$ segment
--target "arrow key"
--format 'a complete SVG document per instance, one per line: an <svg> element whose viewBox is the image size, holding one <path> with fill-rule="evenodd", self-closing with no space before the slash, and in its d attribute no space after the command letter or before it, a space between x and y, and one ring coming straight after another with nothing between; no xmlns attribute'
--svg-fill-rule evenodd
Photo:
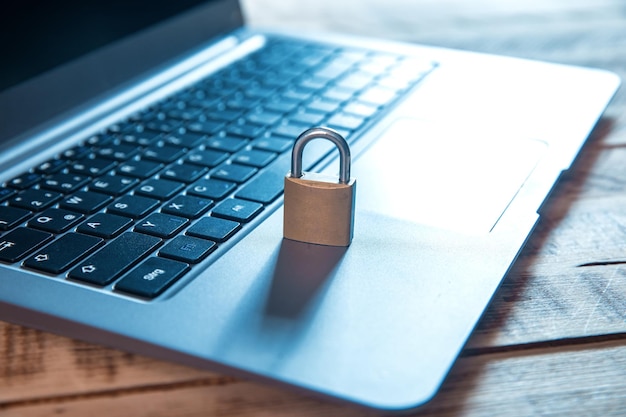
<svg viewBox="0 0 626 417"><path fill-rule="evenodd" d="M105 213L98 213L87 220L77 227L77 232L83 233L107 239L110 239L117 236L133 223L131 219L126 217Z"/></svg>
<svg viewBox="0 0 626 417"><path fill-rule="evenodd" d="M58 274L70 268L70 266L102 244L103 240L99 238L75 233L70 233L61 237L39 251L34 255L24 261L23 265L28 268L35 269L55 274Z"/></svg>

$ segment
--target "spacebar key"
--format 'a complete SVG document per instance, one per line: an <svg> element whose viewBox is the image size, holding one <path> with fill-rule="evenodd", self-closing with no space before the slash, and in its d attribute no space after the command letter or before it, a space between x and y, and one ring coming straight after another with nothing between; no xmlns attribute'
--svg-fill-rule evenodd
<svg viewBox="0 0 626 417"><path fill-rule="evenodd" d="M123 234L96 253L82 262L68 273L70 278L83 281L102 286L109 284L159 246L161 239L155 237L137 233L130 232Z"/></svg>

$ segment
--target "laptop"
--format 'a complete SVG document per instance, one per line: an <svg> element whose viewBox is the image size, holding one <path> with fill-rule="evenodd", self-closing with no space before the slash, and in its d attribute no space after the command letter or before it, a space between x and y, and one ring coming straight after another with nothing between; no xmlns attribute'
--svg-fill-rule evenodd
<svg viewBox="0 0 626 417"><path fill-rule="evenodd" d="M121 3L92 0L88 7L70 1L15 4L3 17L4 44L0 100L0 319L199 368L213 370L382 410L404 410L419 407L434 396L540 216L540 208L562 172L568 169L620 83L615 75L604 71L349 36L262 31L246 28L237 0ZM352 151L352 176L358 180L353 239L349 247L315 245L283 239L283 180L290 168L291 147L297 135L314 125L330 127L347 139ZM304 149L304 170L336 175L339 163L333 144L317 139Z"/></svg>

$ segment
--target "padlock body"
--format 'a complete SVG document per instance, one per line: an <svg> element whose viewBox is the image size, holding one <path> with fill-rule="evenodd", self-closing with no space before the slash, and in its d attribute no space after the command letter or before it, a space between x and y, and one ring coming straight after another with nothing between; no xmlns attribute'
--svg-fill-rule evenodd
<svg viewBox="0 0 626 417"><path fill-rule="evenodd" d="M331 177L320 174L304 172L301 178L293 178L289 175L285 176L284 205L284 237L288 239L315 244L334 246L349 246L353 237L356 179L352 179L346 184L338 183L337 177Z"/></svg>

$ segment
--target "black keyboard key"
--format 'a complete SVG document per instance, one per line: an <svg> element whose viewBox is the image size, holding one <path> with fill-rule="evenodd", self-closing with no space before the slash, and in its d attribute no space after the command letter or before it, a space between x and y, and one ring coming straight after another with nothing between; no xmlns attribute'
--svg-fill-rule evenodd
<svg viewBox="0 0 626 417"><path fill-rule="evenodd" d="M102 286L107 285L157 248L161 243L161 239L143 234L130 232L125 233L85 260L81 262L73 269L68 273L70 278L83 281Z"/></svg>
<svg viewBox="0 0 626 417"><path fill-rule="evenodd" d="M309 77L306 76L297 81L297 85L302 88L312 90L322 90L328 84L328 80L323 78Z"/></svg>
<svg viewBox="0 0 626 417"><path fill-rule="evenodd" d="M380 109L378 106L360 102L358 101L353 101L343 108L343 112L350 115L353 115L364 118L368 118L372 116Z"/></svg>
<svg viewBox="0 0 626 417"><path fill-rule="evenodd" d="M75 233L70 233L60 237L60 238L37 252L32 256L25 260L23 264L25 267L55 274L58 274L68 269L79 260L94 250L102 244L103 240L99 238Z"/></svg>
<svg viewBox="0 0 626 417"><path fill-rule="evenodd" d="M64 193L69 193L77 190L87 183L88 177L83 175L64 173L57 173L46 178L41 182L40 187L53 191Z"/></svg>
<svg viewBox="0 0 626 417"><path fill-rule="evenodd" d="M53 235L49 233L28 228L20 227L8 233L0 238L0 261L13 263L18 261L44 244L48 241L52 239Z"/></svg>
<svg viewBox="0 0 626 417"><path fill-rule="evenodd" d="M214 167L225 161L229 157L229 153L210 150L199 150L191 153L185 160L186 162L197 165L210 168Z"/></svg>
<svg viewBox="0 0 626 417"><path fill-rule="evenodd" d="M162 213L154 213L136 224L134 231L148 234L163 238L169 238L173 236L181 230L188 224L189 220L185 218L173 215Z"/></svg>
<svg viewBox="0 0 626 417"><path fill-rule="evenodd" d="M115 161L99 158L84 158L70 165L70 170L75 173L93 177L102 175L110 170L115 167L116 163Z"/></svg>
<svg viewBox="0 0 626 417"><path fill-rule="evenodd" d="M253 176L257 172L257 168L235 164L224 163L215 169L215 171L211 173L211 177L217 179L226 181L230 181L240 183L244 182Z"/></svg>
<svg viewBox="0 0 626 417"><path fill-rule="evenodd" d="M338 59L345 62L350 62L354 64L363 60L367 58L371 55L368 51L356 49L341 49L337 54Z"/></svg>
<svg viewBox="0 0 626 417"><path fill-rule="evenodd" d="M352 130L339 127L336 126L332 129L336 132L345 138L345 139L350 140L352 136L353 131Z"/></svg>
<svg viewBox="0 0 626 417"><path fill-rule="evenodd" d="M319 98L313 100L306 104L306 107L311 110L320 112L325 113L333 113L338 110L342 103L338 101Z"/></svg>
<svg viewBox="0 0 626 417"><path fill-rule="evenodd" d="M234 120L238 118L240 114L237 112L251 110L257 106L259 102L259 98L254 97L250 97L242 95L237 95L236 97L229 99L226 103L227 109L236 111L234 119L229 119L228 121Z"/></svg>
<svg viewBox="0 0 626 417"><path fill-rule="evenodd" d="M333 87L323 92L322 97L325 99L337 101L341 102L345 102L349 100L355 94L355 90L337 87Z"/></svg>
<svg viewBox="0 0 626 417"><path fill-rule="evenodd" d="M258 137L265 129L265 127L252 124L238 123L229 125L226 129L226 132L231 135L240 136L240 137L252 139Z"/></svg>
<svg viewBox="0 0 626 417"><path fill-rule="evenodd" d="M186 235L192 236L219 242L224 242L235 234L241 227L240 223L215 217L203 217L186 231Z"/></svg>
<svg viewBox="0 0 626 417"><path fill-rule="evenodd" d="M201 179L187 189L187 194L211 199L218 200L223 198L236 188L236 184L231 182L222 181L214 179Z"/></svg>
<svg viewBox="0 0 626 417"><path fill-rule="evenodd" d="M215 136L208 139L206 145L207 147L215 150L220 151L231 153L235 152L241 149L247 145L248 141L244 140L241 138L237 138L225 136Z"/></svg>
<svg viewBox="0 0 626 417"><path fill-rule="evenodd" d="M215 207L212 212L212 215L218 217L239 222L248 222L262 211L263 205L255 202L232 198L225 200Z"/></svg>
<svg viewBox="0 0 626 417"><path fill-rule="evenodd" d="M137 153L138 153L138 149L136 145L121 143L123 144L110 144L107 146L101 147L96 150L96 155L103 158L118 161L124 161L130 158Z"/></svg>
<svg viewBox="0 0 626 417"><path fill-rule="evenodd" d="M0 206L0 230L4 231L8 230L21 223L28 219L32 213L32 212L24 209L6 206Z"/></svg>
<svg viewBox="0 0 626 417"><path fill-rule="evenodd" d="M224 122L212 121L198 121L187 124L187 129L192 132L209 135L214 134L220 131L220 129L224 126Z"/></svg>
<svg viewBox="0 0 626 417"><path fill-rule="evenodd" d="M165 257L184 262L191 263L198 263L216 249L217 245L216 243L209 240L201 239L183 235L175 238L163 247L159 252L159 256Z"/></svg>
<svg viewBox="0 0 626 417"><path fill-rule="evenodd" d="M358 71L374 75L378 75L382 74L389 69L389 68L396 63L397 57L391 56L377 55L360 63L358 67Z"/></svg>
<svg viewBox="0 0 626 417"><path fill-rule="evenodd" d="M145 182L135 190L135 194L142 195L147 197L154 198L161 200L166 200L171 198L184 188L184 184L183 183L162 179L152 179Z"/></svg>
<svg viewBox="0 0 626 417"><path fill-rule="evenodd" d="M142 297L151 299L159 295L190 269L188 264L172 260L154 257L150 257L122 278L115 286L116 290Z"/></svg>
<svg viewBox="0 0 626 417"><path fill-rule="evenodd" d="M155 209L159 205L159 201L155 199L134 195L127 195L121 197L107 208L107 212L110 213L132 218L137 219L143 217Z"/></svg>
<svg viewBox="0 0 626 417"><path fill-rule="evenodd" d="M374 75L365 72L361 72L357 71L350 74L344 77L334 84L337 86L353 90L359 90L364 88L374 80Z"/></svg>
<svg viewBox="0 0 626 417"><path fill-rule="evenodd" d="M68 230L80 221L81 221L84 216L78 213L63 209L51 208L36 216L28 222L28 226L56 234L64 232Z"/></svg>
<svg viewBox="0 0 626 417"><path fill-rule="evenodd" d="M142 158L153 161L163 163L169 163L173 162L183 156L185 152L184 148L168 145L161 145L163 146L156 145L158 146L152 146L146 149L143 153Z"/></svg>
<svg viewBox="0 0 626 417"><path fill-rule="evenodd" d="M3 201L14 195L17 192L13 190L8 188L0 187L0 201Z"/></svg>
<svg viewBox="0 0 626 417"><path fill-rule="evenodd" d="M391 89L380 87L374 86L367 89L362 92L357 96L359 101L364 102L371 105L383 106L395 99L397 95L397 91Z"/></svg>
<svg viewBox="0 0 626 417"><path fill-rule="evenodd" d="M281 97L283 97L287 99L296 100L301 102L307 100L312 97L313 93L312 91L307 89L295 87L289 87L280 93Z"/></svg>
<svg viewBox="0 0 626 417"><path fill-rule="evenodd" d="M265 111L257 110L258 111L253 111L249 113L245 118L252 123L267 126L275 124L277 122L282 118L282 114L269 111Z"/></svg>
<svg viewBox="0 0 626 417"><path fill-rule="evenodd" d="M313 75L317 78L321 78L330 80L334 80L338 78L344 74L348 71L351 65L350 63L340 63L332 61L323 65L319 68L314 71Z"/></svg>
<svg viewBox="0 0 626 417"><path fill-rule="evenodd" d="M311 127L310 125L298 123L284 123L277 125L274 129L272 133L275 135L285 137L289 139L294 140L302 133L306 130Z"/></svg>
<svg viewBox="0 0 626 417"><path fill-rule="evenodd" d="M120 140L124 143L137 145L142 146L148 146L157 142L162 136L157 132L147 131L139 131L131 129L120 136Z"/></svg>
<svg viewBox="0 0 626 417"><path fill-rule="evenodd" d="M96 145L103 146L111 143L115 140L115 136L110 133L106 133L104 134L100 134L94 135L87 139L86 143L92 146ZM119 125L112 125L107 128L111 132L119 132Z"/></svg>
<svg viewBox="0 0 626 417"><path fill-rule="evenodd" d="M87 145L80 145L73 148L67 150L62 153L62 158L75 161L85 158L89 155L91 151L91 147Z"/></svg>
<svg viewBox="0 0 626 417"><path fill-rule="evenodd" d="M269 110L280 113L285 114L290 112L296 109L300 104L299 100L286 99L281 97L276 97L275 99L271 99L264 103L264 107Z"/></svg>
<svg viewBox="0 0 626 417"><path fill-rule="evenodd" d="M124 194L139 182L136 178L132 178L115 175L108 175L97 178L89 186L89 190L114 196L118 196Z"/></svg>
<svg viewBox="0 0 626 417"><path fill-rule="evenodd" d="M288 139L269 136L271 137L263 137L256 140L252 142L252 146L257 149L270 152L281 153L292 147L292 141Z"/></svg>
<svg viewBox="0 0 626 417"><path fill-rule="evenodd" d="M274 93L275 89L267 86L254 85L248 87L245 92L246 98L255 99L265 99L269 97ZM269 122L268 120L268 124L272 124ZM273 119L268 119L271 120Z"/></svg>
<svg viewBox="0 0 626 417"><path fill-rule="evenodd" d="M30 190L26 190L9 200L9 205L34 211L42 211L54 204L62 195L55 192L37 189Z"/></svg>
<svg viewBox="0 0 626 417"><path fill-rule="evenodd" d="M235 197L265 204L269 203L279 197L283 192L285 175L287 171L279 172L273 169L261 173L249 183L240 189L235 195Z"/></svg>
<svg viewBox="0 0 626 417"><path fill-rule="evenodd" d="M308 110L304 110L294 114L289 117L290 120L297 123L301 123L311 125L311 126L318 125L325 119L326 113Z"/></svg>
<svg viewBox="0 0 626 417"><path fill-rule="evenodd" d="M86 214L89 214L97 211L106 205L113 197L106 195L89 191L79 191L63 200L59 205L59 207L75 211Z"/></svg>
<svg viewBox="0 0 626 417"><path fill-rule="evenodd" d="M274 89L280 89L287 86L290 82L291 77L285 76L281 73L277 71L270 70L258 73L258 78L260 78L260 83L265 86ZM275 96L269 97L271 98Z"/></svg>
<svg viewBox="0 0 626 417"><path fill-rule="evenodd" d="M126 162L119 166L116 171L121 174L132 177L141 179L145 179L154 175L164 166L157 162L148 161L142 160L132 160L127 162Z"/></svg>
<svg viewBox="0 0 626 417"><path fill-rule="evenodd" d="M176 108L168 111L167 114L168 117L176 119L183 121L190 121L196 119L201 113L201 109L193 108L189 108L179 108L181 109Z"/></svg>
<svg viewBox="0 0 626 417"><path fill-rule="evenodd" d="M359 128L363 124L365 119L359 116L342 113L339 113L334 115L327 121L327 125L332 128L339 129L354 130Z"/></svg>
<svg viewBox="0 0 626 417"><path fill-rule="evenodd" d="M64 168L67 164L66 160L60 159L53 159L43 163L36 167L35 172L40 174L47 175L52 174L58 172Z"/></svg>
<svg viewBox="0 0 626 417"><path fill-rule="evenodd" d="M118 235L126 229L132 224L132 220L129 218L106 213L98 213L93 216L78 226L77 231L83 233L107 239L110 239Z"/></svg>
<svg viewBox="0 0 626 417"><path fill-rule="evenodd" d="M189 132L183 133L176 133L168 134L163 137L163 142L167 144L188 149L193 148L202 143L206 136L202 134L193 133Z"/></svg>
<svg viewBox="0 0 626 417"><path fill-rule="evenodd" d="M232 122L238 119L242 115L241 111L234 109L228 110L221 108L219 110L207 112L207 116L211 119L223 122ZM233 100L230 100L231 104L233 104ZM238 107L240 106L235 106Z"/></svg>
<svg viewBox="0 0 626 417"><path fill-rule="evenodd" d="M20 190L24 190L31 187L36 184L41 180L41 175L36 173L27 172L15 178L14 178L7 182L7 186Z"/></svg>
<svg viewBox="0 0 626 417"><path fill-rule="evenodd" d="M213 204L213 200L186 195L181 195L176 197L162 207L161 212L178 216L181 216L189 219L193 219L199 217L209 209Z"/></svg>
<svg viewBox="0 0 626 417"><path fill-rule="evenodd" d="M166 168L160 175L160 177L176 181L188 183L194 182L209 171L205 168L197 165L185 164L175 164Z"/></svg>
<svg viewBox="0 0 626 417"><path fill-rule="evenodd" d="M156 132L167 133L173 132L176 129L181 125L181 121L173 119L163 120L156 118L152 120L145 123L145 128Z"/></svg>
<svg viewBox="0 0 626 417"><path fill-rule="evenodd" d="M238 164L245 165L260 168L264 167L267 165L276 157L276 153L263 151L252 149L254 150L245 150L241 151L234 155L232 161Z"/></svg>
<svg viewBox="0 0 626 417"><path fill-rule="evenodd" d="M219 101L221 97L216 97L216 95L225 95L223 90L216 93L211 96L207 96L205 91L201 91L206 94L203 96L200 94L201 90L196 92L196 98L190 97L186 98L188 101L190 108L200 109L198 110L202 111L205 109L213 109L222 102Z"/></svg>

